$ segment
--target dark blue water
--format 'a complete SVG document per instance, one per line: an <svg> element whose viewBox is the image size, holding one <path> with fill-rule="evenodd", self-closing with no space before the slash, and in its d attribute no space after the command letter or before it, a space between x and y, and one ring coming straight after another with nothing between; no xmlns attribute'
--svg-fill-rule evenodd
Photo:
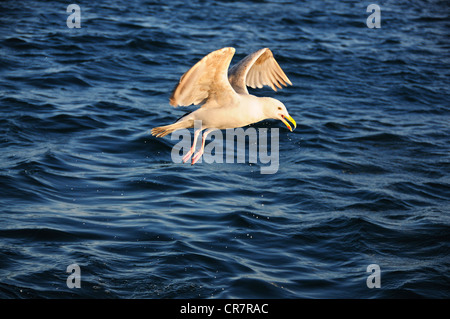
<svg viewBox="0 0 450 319"><path fill-rule="evenodd" d="M447 1L376 1L381 8L381 28L369 29L366 24L368 2L352 1L121 1L77 1L81 9L81 29L66 27L68 1L1 1L0 8L0 298L406 298L413 297L450 298L450 130L449 7ZM226 46L236 47L235 61L256 50L268 46L294 85L275 93L268 88L250 91L255 95L276 97L283 102L299 125L291 134L280 121L266 120L257 127L279 128L279 171L273 175L260 174L260 164L249 163L175 164L170 153L178 140L152 138L150 128L171 123L190 109L175 109L167 103L173 88L183 73L207 53ZM81 270L81 288L68 288L66 268L77 263ZM366 283L370 263L380 266L381 288L368 288Z"/></svg>

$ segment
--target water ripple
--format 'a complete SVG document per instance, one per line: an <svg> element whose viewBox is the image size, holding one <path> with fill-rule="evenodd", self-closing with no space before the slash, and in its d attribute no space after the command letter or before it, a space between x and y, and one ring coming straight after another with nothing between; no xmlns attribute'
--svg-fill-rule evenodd
<svg viewBox="0 0 450 319"><path fill-rule="evenodd" d="M365 6L337 1L295 3L271 1L218 2L130 1L82 3L82 28L67 29L65 7L58 14L54 1L30 3L28 8L14 2L0 3L2 54L0 58L0 218L0 298L444 298L450 296L448 270L449 234L448 202L450 198L448 121L449 79L446 67L448 46L444 2L432 1L424 4L399 1L382 5L382 29L367 29ZM181 75L209 51L230 45L237 48L235 60L260 47L270 47L294 85L274 94L270 89L250 90L254 95L275 97L283 101L299 125L292 133L272 119L256 124L255 128L279 128L279 166L276 175L259 174L263 163L198 163L194 165L172 163L171 152L177 140L153 138L149 129L175 120L189 110L169 107L168 96ZM367 266L374 263L382 267L382 289L366 288ZM66 267L74 262L82 268L82 289L68 289Z"/></svg>

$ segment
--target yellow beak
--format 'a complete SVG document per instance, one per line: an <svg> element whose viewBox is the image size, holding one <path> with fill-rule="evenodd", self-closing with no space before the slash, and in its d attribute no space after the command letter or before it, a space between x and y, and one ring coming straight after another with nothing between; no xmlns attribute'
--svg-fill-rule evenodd
<svg viewBox="0 0 450 319"><path fill-rule="evenodd" d="M294 130L296 127L296 123L294 119L289 115L285 117L287 118L285 119L284 115L283 117L282 115L281 121L286 125L288 129L292 132L293 130L291 126L286 120L287 119L294 125Z"/></svg>

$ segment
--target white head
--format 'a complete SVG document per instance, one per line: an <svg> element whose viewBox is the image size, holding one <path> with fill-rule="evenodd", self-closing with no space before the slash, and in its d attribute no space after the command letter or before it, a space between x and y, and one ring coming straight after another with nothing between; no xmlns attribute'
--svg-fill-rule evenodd
<svg viewBox="0 0 450 319"><path fill-rule="evenodd" d="M291 132L293 130L291 126L286 120L286 119L290 121L294 126L294 130L296 127L296 123L294 119L290 116L284 104L281 102L273 98L265 97L264 99L263 97L264 103L264 113L267 118L281 120L288 128Z"/></svg>

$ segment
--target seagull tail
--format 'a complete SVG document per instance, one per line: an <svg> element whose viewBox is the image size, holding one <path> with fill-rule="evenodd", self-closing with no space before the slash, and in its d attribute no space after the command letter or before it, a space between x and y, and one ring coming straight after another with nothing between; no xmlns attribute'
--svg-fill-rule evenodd
<svg viewBox="0 0 450 319"><path fill-rule="evenodd" d="M177 122L173 124L168 125L159 127L156 127L151 130L152 135L158 137L163 137L175 131L180 129L189 128L193 127L191 121L180 121L182 122Z"/></svg>

